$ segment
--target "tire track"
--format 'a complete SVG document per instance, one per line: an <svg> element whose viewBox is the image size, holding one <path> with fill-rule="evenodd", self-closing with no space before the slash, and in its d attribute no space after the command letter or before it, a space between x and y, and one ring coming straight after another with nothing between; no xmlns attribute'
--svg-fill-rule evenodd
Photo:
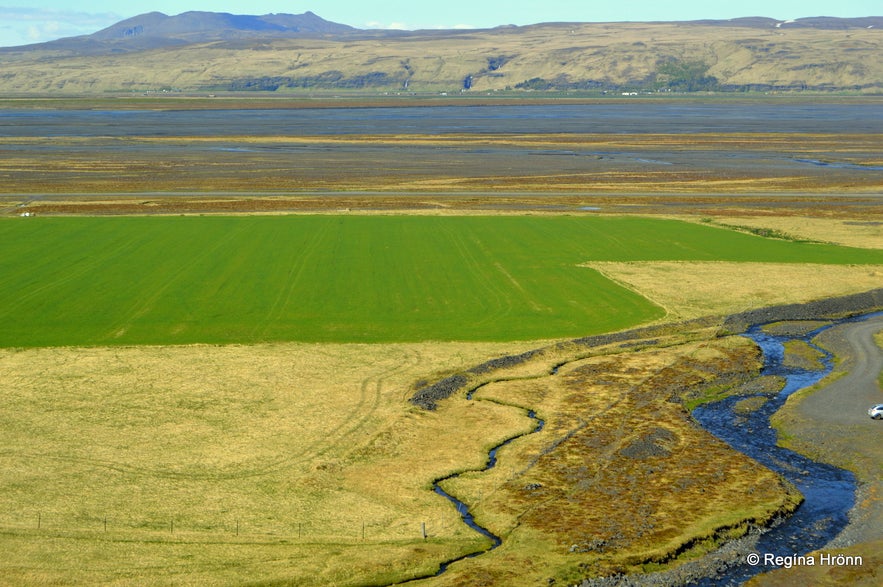
<svg viewBox="0 0 883 587"><path fill-rule="evenodd" d="M195 472L176 471L165 468L140 467L117 461L35 452L4 450L0 451L0 459L40 460L75 463L116 472L124 475L165 479L200 481L222 481L260 477L273 474L323 455L352 438L367 425L381 403L385 383L391 377L420 363L422 356L418 350L402 349L400 357L392 362L392 366L362 380L359 386L359 400L339 419L339 423L321 435L320 439L305 446L295 454L266 462L258 466L233 471Z"/></svg>

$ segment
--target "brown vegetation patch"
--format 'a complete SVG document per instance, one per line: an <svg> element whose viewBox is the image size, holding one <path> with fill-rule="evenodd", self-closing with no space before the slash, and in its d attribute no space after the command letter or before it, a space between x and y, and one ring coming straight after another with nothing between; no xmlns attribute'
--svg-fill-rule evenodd
<svg viewBox="0 0 883 587"><path fill-rule="evenodd" d="M503 449L499 466L485 473L465 475L445 483L446 489L476 505L477 519L505 538L502 547L444 574L437 582L442 585L471 584L489 577L515 585L533 585L551 579L570 583L586 576L638 571L646 564L669 563L702 544L713 544L725 536L732 537L775 516L775 512L794 508L799 498L778 477L696 428L676 398L688 390L733 386L747 377L759 363L754 346L739 339L583 359L566 364L557 375L488 384L475 395L480 400L530 406L545 422L545 429ZM519 580L507 577L506 571L512 568L525 569Z"/></svg>
<svg viewBox="0 0 883 587"><path fill-rule="evenodd" d="M589 194L758 194L878 194L879 175L846 168L782 167L782 149L791 157L815 158L820 153L861 164L880 142L880 134L819 135L806 133L694 134L563 135L410 135L149 137L142 136L53 139L52 153L39 148L47 139L42 137L10 138L11 155L0 160L1 192L9 194L211 194L215 193L296 195L314 192L379 192L389 195L465 192L482 195L504 192L576 195ZM225 211L224 198L210 204L189 202L192 211ZM254 210L243 204L251 199L239 197L237 211L260 211L271 204L256 198ZM343 195L360 201L359 205L331 204L338 207L373 208L375 198ZM678 164L654 165L638 161L643 158L666 160ZM730 156L736 152L748 162L734 167ZM556 158L551 166L549 156L563 151L580 155ZM176 212L160 200L153 212ZM818 202L834 214L837 206ZM46 207L43 212L62 212L58 208ZM709 200L711 212L716 208L714 199Z"/></svg>

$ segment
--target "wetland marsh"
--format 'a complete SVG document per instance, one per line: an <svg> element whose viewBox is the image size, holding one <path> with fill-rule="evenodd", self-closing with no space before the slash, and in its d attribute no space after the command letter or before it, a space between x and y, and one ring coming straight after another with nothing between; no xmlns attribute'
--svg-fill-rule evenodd
<svg viewBox="0 0 883 587"><path fill-rule="evenodd" d="M2 192L7 194L210 193L309 195L313 192L380 192L388 195L478 192L492 209L496 192L530 192L579 194L624 193L751 193L801 190L861 194L880 186L880 146L882 130L869 121L883 119L883 105L876 101L730 100L718 103L684 100L610 100L538 105L462 103L438 106L342 107L331 100L323 108L291 107L278 100L276 108L247 109L247 101L222 105L207 99L165 110L163 100L120 100L131 110L49 109L43 104L31 109L0 110ZM444 207L444 203L420 203L419 207ZM360 206L372 207L370 196ZM144 206L142 212L163 210Z"/></svg>

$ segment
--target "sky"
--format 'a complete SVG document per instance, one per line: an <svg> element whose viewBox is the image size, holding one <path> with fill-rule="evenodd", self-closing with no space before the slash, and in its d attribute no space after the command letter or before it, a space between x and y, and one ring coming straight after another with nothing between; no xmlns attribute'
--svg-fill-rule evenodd
<svg viewBox="0 0 883 587"><path fill-rule="evenodd" d="M558 21L576 22L665 21L707 19L724 19L748 16L765 16L782 20L813 16L883 16L883 5L877 0L740 0L736 2L710 2L706 0L687 0L676 2L665 2L658 0L544 0L540 1L504 0L445 0L437 2L422 2L418 0L386 0L379 2L356 0L128 0L29 0L8 0L9 4L0 4L0 46L15 46L92 33L126 18L153 11L173 15L192 10L258 15L273 13L299 14L310 10L324 19L364 29L375 28L420 29L449 28L485 28L510 24L521 25Z"/></svg>

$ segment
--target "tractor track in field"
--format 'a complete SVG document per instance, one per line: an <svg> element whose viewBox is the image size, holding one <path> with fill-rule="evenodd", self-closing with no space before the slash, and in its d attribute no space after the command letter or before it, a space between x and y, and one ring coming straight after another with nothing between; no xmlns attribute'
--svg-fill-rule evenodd
<svg viewBox="0 0 883 587"><path fill-rule="evenodd" d="M0 459L29 459L75 463L119 473L128 476L197 481L206 480L226 480L252 478L273 474L322 455L342 442L355 436L365 427L380 404L385 382L391 376L420 361L419 351L407 351L393 366L362 380L359 386L359 402L337 419L339 423L324 434L321 439L306 446L295 455L282 457L262 464L254 468L229 471L195 472L178 471L165 468L138 467L117 461L16 450L0 450Z"/></svg>

